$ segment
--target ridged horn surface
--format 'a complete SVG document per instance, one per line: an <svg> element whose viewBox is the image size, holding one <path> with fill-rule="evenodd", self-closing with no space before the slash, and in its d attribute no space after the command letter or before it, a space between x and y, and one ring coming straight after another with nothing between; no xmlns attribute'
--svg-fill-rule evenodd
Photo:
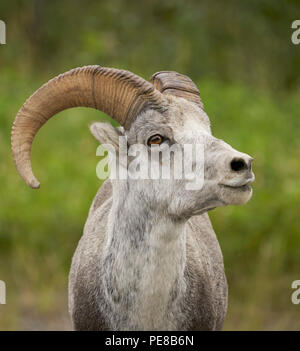
<svg viewBox="0 0 300 351"><path fill-rule="evenodd" d="M163 71L155 73L151 78L150 81L157 90L164 94L168 94L173 95L184 98L199 105L203 109L204 107L200 97L200 94L196 86L192 80L188 77L182 74L172 71Z"/></svg>
<svg viewBox="0 0 300 351"><path fill-rule="evenodd" d="M163 106L164 99L162 95L153 85L142 78L128 71L94 65L77 68L60 75L54 78L40 88L26 101L19 111L13 123L11 139L13 158L19 173L26 183L33 188L38 188L40 184L35 177L32 170L30 155L31 147L35 136L39 129L53 116L59 112L72 107L91 107L102 111L109 115L126 128L129 128L136 117L146 104L155 109L159 109Z"/></svg>

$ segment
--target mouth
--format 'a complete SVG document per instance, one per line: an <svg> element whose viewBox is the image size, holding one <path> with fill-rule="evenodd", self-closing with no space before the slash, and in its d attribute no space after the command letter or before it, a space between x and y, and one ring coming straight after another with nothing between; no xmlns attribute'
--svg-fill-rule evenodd
<svg viewBox="0 0 300 351"><path fill-rule="evenodd" d="M247 178L246 180L242 181L232 181L232 179L230 183L230 180L227 184L225 183L219 183L220 186L224 188L230 189L233 190L246 192L244 191L251 191L252 188L251 188L250 184L254 181L255 177L253 173L251 177L252 178Z"/></svg>
<svg viewBox="0 0 300 351"><path fill-rule="evenodd" d="M245 184L238 186L229 185L225 184L218 184L222 187L238 191L249 191L251 190L251 186L249 184Z"/></svg>

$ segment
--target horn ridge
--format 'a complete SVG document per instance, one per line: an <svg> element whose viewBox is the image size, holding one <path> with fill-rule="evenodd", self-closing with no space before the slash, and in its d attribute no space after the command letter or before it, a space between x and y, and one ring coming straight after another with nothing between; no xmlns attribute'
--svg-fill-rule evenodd
<svg viewBox="0 0 300 351"><path fill-rule="evenodd" d="M164 97L153 85L142 78L128 71L112 68L108 68L96 65L90 65L73 69L57 76L53 78L43 85L30 97L26 101L20 109L14 121L12 128L11 141L13 158L19 173L26 183L33 188L38 188L40 184L35 177L32 170L30 158L30 152L34 138L39 129L53 116L59 112L72 107L88 107L100 110L109 115L126 128L129 128L131 124L146 104L157 108L164 104Z"/></svg>
<svg viewBox="0 0 300 351"><path fill-rule="evenodd" d="M197 104L199 106L203 109L204 107L200 97L200 94L198 89L194 82L187 76L174 71L160 71L153 74L150 80L154 87L158 90L163 94L168 94L183 98Z"/></svg>

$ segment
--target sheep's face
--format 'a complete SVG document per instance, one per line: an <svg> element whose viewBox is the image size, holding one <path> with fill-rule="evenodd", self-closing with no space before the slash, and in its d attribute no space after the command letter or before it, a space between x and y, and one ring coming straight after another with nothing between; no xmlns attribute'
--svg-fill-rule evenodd
<svg viewBox="0 0 300 351"><path fill-rule="evenodd" d="M163 114L153 110L147 110L139 115L128 131L124 131L122 127L115 129L111 125L102 123L95 123L90 127L93 134L102 144L112 144L120 156L120 145L119 140L126 137L127 143L123 144L127 149L126 162L122 161L118 163L129 171L127 181L131 183L130 189L134 189L138 194L158 208L174 216L187 217L198 214L216 207L232 204L242 204L247 202L253 193L249 184L255 179L251 169L252 158L246 154L237 151L223 141L212 136L209 119L205 112L196 105L184 99L168 96L169 107Z"/></svg>

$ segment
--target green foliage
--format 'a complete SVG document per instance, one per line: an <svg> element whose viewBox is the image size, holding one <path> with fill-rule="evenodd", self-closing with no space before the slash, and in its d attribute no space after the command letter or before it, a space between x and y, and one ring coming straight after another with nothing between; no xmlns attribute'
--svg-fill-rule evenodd
<svg viewBox="0 0 300 351"><path fill-rule="evenodd" d="M258 88L275 90L299 88L300 78L296 73L300 63L299 49L291 43L291 25L300 9L299 0L277 1L265 0L240 1L236 0L221 1L199 0L146 0L142 2L130 0L113 0L107 1L91 0L81 1L37 0L31 1L13 0L0 3L0 14L7 24L7 47L0 47L2 66L13 65L15 70L41 72L49 76L79 65L94 64L122 67L149 76L156 71L168 69L182 71L197 80L206 77L228 82L241 81Z"/></svg>
<svg viewBox="0 0 300 351"><path fill-rule="evenodd" d="M47 127L39 132L32 150L33 167L42 188L35 191L27 188L17 174L10 154L10 131L13 120L19 108L29 95L48 79L59 73L79 65L98 64L129 69L147 78L157 70L175 70L189 75L197 83L213 128L214 135L254 157L254 171L256 176L253 199L246 206L221 208L212 211L211 218L223 251L229 287L229 307L225 329L300 329L299 307L291 304L291 282L299 278L299 251L300 141L298 136L300 127L299 77L300 47L291 44L291 24L300 8L298 1L275 2L267 0L214 2L209 1L149 0L141 2L126 0L72 2L38 0L32 1L17 0L0 3L0 18L7 23L7 44L0 47L0 279L7 282L7 305L0 307L0 329L53 329L70 327L67 317L67 278L72 256L82 231L92 199L101 183L96 177L96 141L89 135L88 124L94 120L111 120L102 113L87 109L76 109L63 112L47 123Z"/></svg>

